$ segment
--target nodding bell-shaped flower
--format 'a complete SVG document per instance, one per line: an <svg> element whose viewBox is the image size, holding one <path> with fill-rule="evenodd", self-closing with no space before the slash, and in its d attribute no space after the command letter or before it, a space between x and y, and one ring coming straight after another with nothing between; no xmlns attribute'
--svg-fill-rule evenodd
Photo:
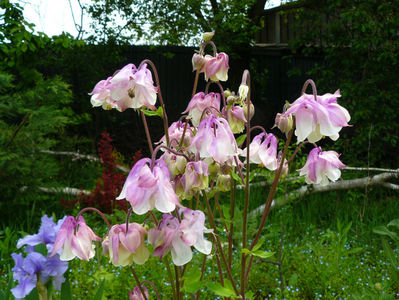
<svg viewBox="0 0 399 300"><path fill-rule="evenodd" d="M102 239L95 235L91 228L87 226L83 217L79 215L78 222L73 216L68 216L64 221L60 228L59 232L54 243L53 249L50 257L54 256L62 247L62 252L60 256L60 260L65 261L71 260L76 257L82 260L86 260L87 261L94 256L95 252L95 245L92 244L92 241L101 241Z"/></svg>
<svg viewBox="0 0 399 300"><path fill-rule="evenodd" d="M170 181L170 174L168 168L163 160L157 160L152 170L149 166L151 163L151 159L145 158L138 161L131 170L120 194L116 199L118 200L125 199L130 202L134 212L139 215L142 215L155 208L159 211L165 213L173 211L176 206L180 206L179 200L174 190Z"/></svg>
<svg viewBox="0 0 399 300"><path fill-rule="evenodd" d="M182 121L178 121L173 123L169 126L168 131L170 141L170 145L171 147L179 145L182 136L186 125ZM193 137L193 129L188 123L186 129L182 146L186 146L190 145L192 137ZM159 141L157 144L164 143L162 144L166 145L166 138L164 135Z"/></svg>
<svg viewBox="0 0 399 300"><path fill-rule="evenodd" d="M101 106L105 110L109 110L113 108L117 108L118 109L117 103L113 100L111 99L110 94L110 85L111 85L110 81L113 77L109 77L105 80L102 80L96 84L96 85L93 90L89 95L91 95L91 104L95 107Z"/></svg>
<svg viewBox="0 0 399 300"><path fill-rule="evenodd" d="M294 114L296 126L295 134L300 142L307 138L310 142L317 142L324 136L328 136L334 141L338 139L340 130L344 127L349 126L350 116L347 110L341 106L337 104L337 98L341 97L339 90L332 94L329 93L321 96L317 96L315 101L314 95L304 94L292 103L287 111L282 115L287 116Z"/></svg>
<svg viewBox="0 0 399 300"><path fill-rule="evenodd" d="M209 55L206 55L205 58L206 61L203 67L203 70L205 74L205 80L211 79L213 81L227 81L228 77L229 61L228 55L222 52L213 57Z"/></svg>
<svg viewBox="0 0 399 300"><path fill-rule="evenodd" d="M187 208L180 209L180 213L184 213L184 217L180 224L178 219L168 214L164 214L162 220L157 228L153 228L149 230L148 237L150 243L154 246L155 250L153 254L155 256L163 257L171 251L173 263L177 266L181 266L189 262L192 258L192 253L191 246L193 246L199 251L207 255L211 252L212 245L209 241L205 240L203 234L210 231L206 229L204 225L205 221L205 215L200 211L193 211Z"/></svg>
<svg viewBox="0 0 399 300"><path fill-rule="evenodd" d="M182 178L182 182L184 183L184 190L186 194L190 194L194 191L199 191L203 190L207 188L209 183L209 173L208 166L205 162L201 161L191 162L187 163L186 168L184 174Z"/></svg>
<svg viewBox="0 0 399 300"><path fill-rule="evenodd" d="M262 164L268 169L272 171L277 169L277 140L273 134L269 134L265 135L264 131L262 133L254 137L254 138L250 145L249 162L257 164ZM247 148L242 150L241 156L246 157L247 153Z"/></svg>
<svg viewBox="0 0 399 300"><path fill-rule="evenodd" d="M199 154L201 158L212 157L216 162L223 163L238 154L238 148L233 134L227 122L224 118L219 118L214 115L212 115L207 118L202 120L199 125L197 133L192 140L192 143L189 149Z"/></svg>
<svg viewBox="0 0 399 300"><path fill-rule="evenodd" d="M322 151L321 147L317 147L312 150L309 154L308 158L304 167L298 170L300 172L300 176L305 175L305 181L309 184L313 183L318 184L324 185L328 184L329 180L333 181L333 182L340 178L341 174L340 168L344 168L346 167L339 159L339 154L334 151Z"/></svg>
<svg viewBox="0 0 399 300"><path fill-rule="evenodd" d="M110 258L110 262L116 266L127 266L132 264L133 262L137 264L144 264L148 260L149 252L144 243L147 232L142 226L136 223L129 223L127 232L126 229L126 224L115 225L110 229L107 240L103 243L105 251L109 253Z"/></svg>
<svg viewBox="0 0 399 300"><path fill-rule="evenodd" d="M143 290L146 297L146 298L143 296L141 292L139 287L137 285L134 289L134 290L129 291L129 300L141 300L150 299L149 296L148 289L144 286L142 286L142 290Z"/></svg>
<svg viewBox="0 0 399 300"><path fill-rule="evenodd" d="M91 96L91 102L93 106L101 106L105 109L117 108L120 112L128 108L138 109L144 107L150 108L155 110L156 96L157 91L153 82L151 72L147 69L147 65L143 64L138 70L134 64L128 64L119 71L113 76L99 82L90 94Z"/></svg>
<svg viewBox="0 0 399 300"><path fill-rule="evenodd" d="M244 113L244 109L240 106L231 106L233 107L227 109L227 120L232 132L235 134L243 132L243 131L245 127L246 119Z"/></svg>
<svg viewBox="0 0 399 300"><path fill-rule="evenodd" d="M205 108L210 107L214 107L218 112L220 109L220 94L211 92L213 93L206 94L202 92L198 92L200 93L195 94L189 103L186 109L182 114L188 113L188 116L191 120L193 125L196 127L199 125L202 114Z"/></svg>
<svg viewBox="0 0 399 300"><path fill-rule="evenodd" d="M200 71L203 67L206 62L206 60L204 56L200 54L196 53L195 53L192 58L193 71L197 71L196 70Z"/></svg>

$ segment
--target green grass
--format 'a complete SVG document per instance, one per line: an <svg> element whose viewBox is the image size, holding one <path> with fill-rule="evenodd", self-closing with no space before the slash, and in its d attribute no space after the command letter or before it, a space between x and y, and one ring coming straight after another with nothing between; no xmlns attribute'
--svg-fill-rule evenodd
<svg viewBox="0 0 399 300"><path fill-rule="evenodd" d="M386 225L389 221L398 217L399 208L398 193L381 189L369 188L366 197L363 190L325 193L302 198L284 207L272 211L263 232L264 242L261 249L277 253L270 259L275 262L278 258L281 231L284 227L282 254L282 272L284 284L284 296L280 289L280 275L278 266L255 257L247 288L252 291L257 299L392 299L399 296L399 283L393 279L389 262L383 249L380 236L371 231L378 225ZM108 258L99 256L94 260L87 262L75 260L71 262L68 274L71 283L73 299L92 299L101 281L105 280L104 299L127 299L129 290L134 288L135 282L128 268L117 268L108 263ZM152 281L157 287L163 299L171 299L170 285L165 266L158 258L152 258L143 266L134 266L140 277ZM20 235L18 225L10 225L8 231L3 230L0 242L2 260L0 290L6 289L8 282L8 273L13 264L9 257L10 253L14 250L11 240L15 240L13 246ZM217 280L216 262L214 254L207 262L206 280L210 282ZM253 189L251 195L251 210L265 201L262 189ZM235 249L239 249L241 224L238 213L235 237ZM232 265L233 276L239 279L239 254L235 251L236 257ZM249 236L254 235L259 218L250 218L249 229ZM87 215L87 222L95 227L103 226L97 218ZM201 263L202 256L195 252L194 265L187 268L198 269ZM201 299L211 299L215 298L205 286ZM390 242L396 256L399 256L399 250ZM228 199L220 197L221 204L227 204ZM242 205L241 200L237 199L238 211ZM115 221L123 216L114 216Z"/></svg>

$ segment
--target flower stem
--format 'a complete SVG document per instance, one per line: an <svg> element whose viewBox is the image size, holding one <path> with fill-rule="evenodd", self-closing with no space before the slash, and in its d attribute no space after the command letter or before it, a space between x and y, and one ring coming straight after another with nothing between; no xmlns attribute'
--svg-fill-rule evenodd
<svg viewBox="0 0 399 300"><path fill-rule="evenodd" d="M144 292L143 288L135 271L134 270L133 266L130 266L130 268L137 284L144 299L147 300L148 300Z"/></svg>
<svg viewBox="0 0 399 300"><path fill-rule="evenodd" d="M217 230L215 222L213 216L211 207L209 203L209 201L205 193L203 193L203 195L208 213L209 221L211 227L214 231L215 241L219 252L221 256L226 269L228 274L229 279L231 282L237 296L239 295L239 292L235 284L233 279L231 270L230 265L227 264L227 261L222 248L219 236L217 233Z"/></svg>
<svg viewBox="0 0 399 300"><path fill-rule="evenodd" d="M170 267L170 263L167 256L166 256L162 259L166 262L165 263L167 270L169 278L171 283L173 295L173 299L178 300L176 293L176 289L175 284L172 273Z"/></svg>
<svg viewBox="0 0 399 300"><path fill-rule="evenodd" d="M166 142L169 147L169 143L168 124L168 120L162 95L161 91L159 78L157 70L154 63L150 60L148 59L144 59L140 64L139 69L143 64L147 63L150 65L153 70L156 83L157 84L158 94L161 106L163 110L163 121L165 133L166 141Z"/></svg>
<svg viewBox="0 0 399 300"><path fill-rule="evenodd" d="M250 247L251 251L258 242L264 226L266 220L270 211L271 204L273 200L276 190L280 175L281 175L282 168L288 149L294 130L294 128L292 128L288 135L287 141L286 141L283 152L279 167L276 171L275 176L270 189L269 192L265 207L263 212L260 224L256 235ZM252 264L253 256L251 256L250 261L247 268L246 277L247 278Z"/></svg>
<svg viewBox="0 0 399 300"><path fill-rule="evenodd" d="M230 228L228 234L228 261L229 265L232 265L232 253L233 239L234 221L233 223L235 206L236 194L236 182L235 180L231 180L231 185L230 204L230 218L231 216L230 224Z"/></svg>
<svg viewBox="0 0 399 300"><path fill-rule="evenodd" d="M145 132L147 139L148 144L151 155L153 154L153 149L151 137L149 131L148 125L147 123L145 114L141 111L141 114L145 131Z"/></svg>
<svg viewBox="0 0 399 300"><path fill-rule="evenodd" d="M180 300L181 299L180 288L179 270L179 269L175 264L174 269L175 273L176 287L177 300Z"/></svg>
<svg viewBox="0 0 399 300"><path fill-rule="evenodd" d="M248 109L247 110L247 114L246 133L247 131L246 142L247 151L246 156L246 169L245 188L244 209L243 213L242 236L242 247L243 249L247 247L247 225L248 211L250 192L249 180L250 170L250 117L250 107L251 103L250 98L250 74L248 70L245 70L242 79L242 83L247 84L249 88L246 101ZM243 253L241 255L241 272L240 276L241 290L240 290L242 298L245 299L245 274L247 254Z"/></svg>
<svg viewBox="0 0 399 300"><path fill-rule="evenodd" d="M98 213L102 218L105 222L109 230L111 229L111 226L108 220L102 212L95 208L91 207L88 207L81 210L76 217L76 220L78 220L81 215L85 212L90 210Z"/></svg>

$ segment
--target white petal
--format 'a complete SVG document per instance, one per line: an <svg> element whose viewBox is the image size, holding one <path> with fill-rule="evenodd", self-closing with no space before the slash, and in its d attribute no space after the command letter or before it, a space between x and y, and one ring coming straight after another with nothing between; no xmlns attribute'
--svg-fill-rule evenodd
<svg viewBox="0 0 399 300"><path fill-rule="evenodd" d="M173 263L177 266L181 266L189 262L192 258L192 254L191 247L185 244L180 238L177 238L172 241L172 247L171 251Z"/></svg>

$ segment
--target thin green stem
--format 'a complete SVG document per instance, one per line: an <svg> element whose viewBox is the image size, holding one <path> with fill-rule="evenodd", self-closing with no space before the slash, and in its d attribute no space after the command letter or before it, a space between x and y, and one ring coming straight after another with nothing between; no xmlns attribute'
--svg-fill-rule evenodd
<svg viewBox="0 0 399 300"><path fill-rule="evenodd" d="M233 222L234 216L235 204L236 196L236 181L232 179L231 181L231 185L230 204L230 215L231 219L230 222L230 228L228 232L228 259L229 265L232 265L232 251L233 241L234 221Z"/></svg>
<svg viewBox="0 0 399 300"><path fill-rule="evenodd" d="M147 140L151 156L153 153L153 149L152 142L148 126L146 119L146 118L145 114L141 111L141 115L143 122L144 127Z"/></svg>
<svg viewBox="0 0 399 300"><path fill-rule="evenodd" d="M248 211L250 192L249 178L250 172L250 128L250 107L251 103L250 98L250 88L249 88L246 101L248 109L246 119L247 117L246 130L247 134L246 139L246 145L247 149L246 154L246 168L245 189L243 218L242 231L242 247L243 249L247 247L247 225ZM240 276L241 290L240 290L242 298L245 300L245 274L247 254L243 253L241 255L241 271ZM245 70L243 74L242 82L246 84L250 87L250 75L248 70Z"/></svg>
<svg viewBox="0 0 399 300"><path fill-rule="evenodd" d="M172 290L173 294L173 298L174 300L178 300L176 293L176 289L175 284L171 270L170 265L169 259L166 255L163 259L165 263L167 270L170 282L171 282Z"/></svg>
<svg viewBox="0 0 399 300"><path fill-rule="evenodd" d="M202 281L204 274L206 261L207 255L204 254L203 257L203 259L201 267L201 272L200 281ZM198 300L199 299L200 291L199 289L196 294L196 300Z"/></svg>
<svg viewBox="0 0 399 300"><path fill-rule="evenodd" d="M203 192L203 197L205 200L205 202L208 213L209 222L212 229L214 230L215 238L216 245L221 256L226 269L228 274L229 279L231 282L237 296L239 295L239 292L235 284L233 279L231 270L230 265L228 265L227 261L222 248L219 236L217 233L217 230L215 222L213 216L211 207L208 199L205 192L204 194Z"/></svg>
<svg viewBox="0 0 399 300"><path fill-rule="evenodd" d="M177 299L179 300L181 299L180 288L179 269L175 264L174 268L175 274L176 285L176 289Z"/></svg>

